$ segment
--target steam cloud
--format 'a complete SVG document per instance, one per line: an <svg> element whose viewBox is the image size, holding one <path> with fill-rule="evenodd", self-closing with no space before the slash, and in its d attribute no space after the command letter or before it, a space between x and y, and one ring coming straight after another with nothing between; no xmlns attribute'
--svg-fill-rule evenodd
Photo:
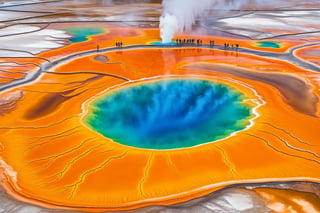
<svg viewBox="0 0 320 213"><path fill-rule="evenodd" d="M205 13L205 11L211 8L217 8L225 10L234 9L240 8L243 5L247 4L249 0L163 0L163 12L160 18L160 31L163 44L164 43L170 43L175 33L180 32L190 31L193 24L195 23L196 19Z"/></svg>

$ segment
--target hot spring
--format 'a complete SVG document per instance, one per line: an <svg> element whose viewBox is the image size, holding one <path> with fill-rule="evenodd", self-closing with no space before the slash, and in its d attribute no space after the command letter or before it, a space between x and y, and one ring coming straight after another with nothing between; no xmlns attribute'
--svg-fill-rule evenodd
<svg viewBox="0 0 320 213"><path fill-rule="evenodd" d="M190 147L215 141L229 136L233 133L247 127L250 123L249 119L253 116L250 107L243 103L244 95L233 88L227 85L206 80L196 79L167 79L137 84L116 89L97 99L90 104L89 109L84 118L84 122L92 129L120 144L139 148L159 150L174 149Z"/></svg>

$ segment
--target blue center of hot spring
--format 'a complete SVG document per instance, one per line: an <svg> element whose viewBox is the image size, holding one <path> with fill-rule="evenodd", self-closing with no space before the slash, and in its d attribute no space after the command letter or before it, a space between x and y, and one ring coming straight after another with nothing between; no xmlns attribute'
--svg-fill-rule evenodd
<svg viewBox="0 0 320 213"><path fill-rule="evenodd" d="M153 82L137 84L132 86L118 89L97 100L89 106L89 111L83 121L90 127L96 131L118 143L134 147L150 149L173 149L189 147L218 140L228 136L234 132L244 129L249 124L249 120L252 116L249 106L242 103L243 95L227 85L206 80L184 79L176 79L172 80L162 80Z"/></svg>

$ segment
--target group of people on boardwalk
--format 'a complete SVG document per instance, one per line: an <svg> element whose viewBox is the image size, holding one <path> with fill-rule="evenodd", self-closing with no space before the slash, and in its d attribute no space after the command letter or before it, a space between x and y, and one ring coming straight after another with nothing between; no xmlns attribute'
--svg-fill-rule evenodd
<svg viewBox="0 0 320 213"><path fill-rule="evenodd" d="M198 40L191 38L193 39L183 39L177 38L176 41L177 45L192 45L196 44L199 45L197 46L202 45L202 40L200 39L196 39Z"/></svg>
<svg viewBox="0 0 320 213"><path fill-rule="evenodd" d="M186 39L176 38L176 40L175 40L177 45L186 45L184 46L193 45L202 46L203 42L202 39L193 39L195 38L190 39ZM224 43L224 48L225 50L229 50L229 49L238 51L239 47L239 44L234 44ZM210 40L209 43L210 48L216 47L215 46L215 42L214 40Z"/></svg>
<svg viewBox="0 0 320 213"><path fill-rule="evenodd" d="M195 38L189 39L185 39L177 38L176 40L176 44L179 45L193 45L202 46L203 42L202 39L193 39ZM231 46L229 43L224 43L224 48L225 50L229 50L229 49L238 51L239 47L239 45L238 43L234 44L232 42ZM215 42L214 40L210 40L209 43L210 48L213 48L215 46ZM123 42L116 42L116 47L121 47L123 46ZM100 45L97 45L97 52L101 51L100 50Z"/></svg>
<svg viewBox="0 0 320 213"><path fill-rule="evenodd" d="M115 45L116 43L116 47L122 47L123 46L123 42L116 42ZM96 47L96 51L99 52L100 51L100 47L99 43Z"/></svg>
<svg viewBox="0 0 320 213"><path fill-rule="evenodd" d="M230 48L230 46L232 50L238 50L239 46L239 44L231 44L231 45L228 43L224 43L224 49L226 50Z"/></svg>
<svg viewBox="0 0 320 213"><path fill-rule="evenodd" d="M123 45L123 43L121 42L116 42L116 47L122 47Z"/></svg>

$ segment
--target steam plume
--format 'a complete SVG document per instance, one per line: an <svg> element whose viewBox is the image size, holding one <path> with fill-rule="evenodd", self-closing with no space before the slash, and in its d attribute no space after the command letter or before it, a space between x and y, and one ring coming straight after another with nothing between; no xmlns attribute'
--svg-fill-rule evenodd
<svg viewBox="0 0 320 213"><path fill-rule="evenodd" d="M197 18L201 16L207 10L211 8L217 8L225 10L231 9L237 9L251 0L163 0L163 10L162 15L160 18L160 29L162 41L164 43L170 43L175 33L180 32L190 31L192 26L195 22Z"/></svg>

